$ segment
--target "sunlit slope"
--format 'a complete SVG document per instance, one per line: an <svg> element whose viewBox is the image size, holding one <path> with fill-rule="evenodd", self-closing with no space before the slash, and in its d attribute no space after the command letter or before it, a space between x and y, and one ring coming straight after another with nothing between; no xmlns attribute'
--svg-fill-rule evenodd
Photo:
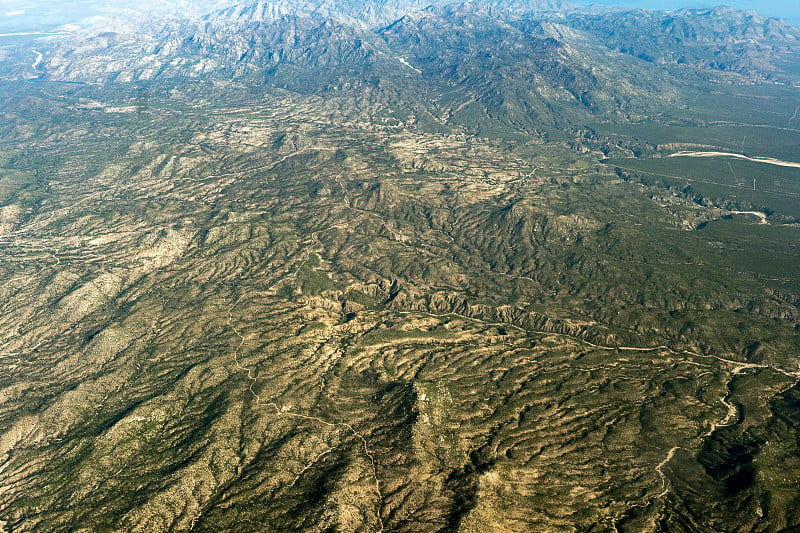
<svg viewBox="0 0 800 533"><path fill-rule="evenodd" d="M495 2L427 7L395 0L386 3L258 2L206 15L93 20L70 34L14 37L0 42L0 475L0 523L8 531L777 531L798 529L798 367L800 312L798 145L797 30L731 10L599 13L553 2Z"/></svg>
<svg viewBox="0 0 800 533"><path fill-rule="evenodd" d="M3 347L2 521L16 530L275 530L574 530L653 529L658 521L731 521L731 512L767 515L772 525L793 524L794 490L783 457L796 453L796 426L791 422L796 366L796 282L765 280L744 255L731 254L695 226L714 219L747 231L758 221L726 217L725 208L701 205L667 188L621 179L612 168L561 146L505 142L330 124L330 102L288 95L243 109L151 98L137 108L92 90L50 86L19 97L14 125L6 130L2 253ZM25 131L37 133L24 143L13 140ZM710 501L720 513L705 513Z"/></svg>

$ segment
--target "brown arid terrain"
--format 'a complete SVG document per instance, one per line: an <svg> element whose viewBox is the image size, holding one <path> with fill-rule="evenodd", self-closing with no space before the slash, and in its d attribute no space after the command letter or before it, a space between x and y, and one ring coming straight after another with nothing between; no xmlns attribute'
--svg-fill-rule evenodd
<svg viewBox="0 0 800 533"><path fill-rule="evenodd" d="M0 157L0 528L4 531L460 531L465 532L790 531L800 526L800 414L798 218L791 203L795 188L746 201L741 187L729 198L696 177L691 188L678 167L660 174L640 166L701 161L728 169L727 158L666 158L657 123L642 122L629 110L599 113L596 128L570 123L573 111L549 110L566 125L543 122L537 129L512 117L511 103L500 114L460 86L431 105L406 99L394 81L332 88L324 95L273 86L258 91L243 81L127 86L6 79L2 84ZM695 142L686 135L717 135L676 119L675 150L719 145L727 153L734 141ZM743 85L751 74L725 73L743 84L735 91L789 91L785 85ZM642 140L631 133L644 124L652 138ZM781 130L790 144L798 132Z"/></svg>

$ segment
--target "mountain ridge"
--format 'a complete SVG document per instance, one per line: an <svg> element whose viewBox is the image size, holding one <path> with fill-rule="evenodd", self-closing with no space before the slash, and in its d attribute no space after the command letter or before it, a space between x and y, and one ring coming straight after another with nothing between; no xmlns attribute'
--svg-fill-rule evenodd
<svg viewBox="0 0 800 533"><path fill-rule="evenodd" d="M199 19L167 20L150 19L114 32L85 29L67 38L56 35L40 40L48 47L36 72L42 79L77 82L154 83L187 79L218 79L259 87L263 79L280 87L305 86L303 90L326 91L333 87L358 86L373 76L407 94L403 106L421 92L445 94L454 89L465 92L460 102L444 103L435 98L428 104L456 108L494 93L493 101L475 111L505 128L529 131L540 125L565 121L579 123L581 114L642 112L656 102L675 101L673 78L733 73L756 79L794 84L793 73L781 71L775 58L793 53L800 31L778 22L729 9L687 10L671 13L638 10L596 14L556 2L532 2L521 5L505 2L440 3L407 13L382 26L370 30L357 10L363 3L330 4L316 1L296 5L260 1L224 9ZM417 6L412 2L388 2L380 5L394 8ZM296 85L287 69L300 73L309 81ZM493 70L494 83L504 86L489 89L486 85ZM693 71L663 70L670 66L690 67ZM520 62L527 66L523 69L513 68ZM466 72L472 67L477 77Z"/></svg>
<svg viewBox="0 0 800 533"><path fill-rule="evenodd" d="M190 16L137 13L86 21L57 35L5 37L0 44L0 528L7 533L54 531L166 533L172 531L510 532L731 531L769 533L800 529L800 270L800 161L800 92L796 34L791 28L727 9L664 13L577 8L544 3L472 2L429 6L391 0L372 4L307 2L302 10L282 12L289 2L214 5Z"/></svg>

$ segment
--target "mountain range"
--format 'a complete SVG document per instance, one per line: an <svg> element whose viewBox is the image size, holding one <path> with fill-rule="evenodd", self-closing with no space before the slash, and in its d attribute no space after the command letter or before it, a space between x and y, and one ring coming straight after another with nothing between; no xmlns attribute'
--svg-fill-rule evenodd
<svg viewBox="0 0 800 533"><path fill-rule="evenodd" d="M0 531L166 531L775 532L800 529L800 236L800 28L758 15L722 7L665 12L580 6L556 0L163 2L155 0L81 19L42 34L0 36Z"/></svg>
<svg viewBox="0 0 800 533"><path fill-rule="evenodd" d="M675 103L681 86L694 77L720 77L731 72L751 79L793 84L800 79L787 65L796 53L800 30L785 23L729 9L687 10L669 13L637 11L592 12L564 2L496 2L430 5L412 2L259 2L218 9L199 18L147 17L122 22L104 18L88 21L81 29L42 39L39 46L44 55L34 73L46 80L91 83L148 83L187 80L222 81L255 88L272 87L319 94L357 89L370 82L395 99L391 105L462 127L532 130L543 124L576 124L595 114L630 115L650 113L654 107Z"/></svg>

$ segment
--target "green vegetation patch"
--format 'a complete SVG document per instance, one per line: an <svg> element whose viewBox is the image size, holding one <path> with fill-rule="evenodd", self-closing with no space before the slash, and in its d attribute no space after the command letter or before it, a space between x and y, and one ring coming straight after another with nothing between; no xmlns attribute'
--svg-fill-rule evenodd
<svg viewBox="0 0 800 533"><path fill-rule="evenodd" d="M640 159L609 159L605 162L628 172L639 173L653 183L659 183L684 192L690 198L695 192L699 199L719 207L727 207L732 210L752 208L790 217L800 217L800 169L759 162L754 162L732 157L699 157L677 156L671 157Z"/></svg>

